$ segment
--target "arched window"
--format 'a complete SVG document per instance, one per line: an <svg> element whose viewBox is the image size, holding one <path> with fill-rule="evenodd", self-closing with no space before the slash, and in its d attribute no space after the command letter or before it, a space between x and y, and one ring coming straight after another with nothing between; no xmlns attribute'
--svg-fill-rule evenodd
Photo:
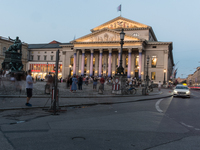
<svg viewBox="0 0 200 150"><path fill-rule="evenodd" d="M157 61L157 57L156 56L152 56L151 64L152 68L156 68Z"/></svg>
<svg viewBox="0 0 200 150"><path fill-rule="evenodd" d="M3 56L5 56L6 48L5 46L3 49Z"/></svg>

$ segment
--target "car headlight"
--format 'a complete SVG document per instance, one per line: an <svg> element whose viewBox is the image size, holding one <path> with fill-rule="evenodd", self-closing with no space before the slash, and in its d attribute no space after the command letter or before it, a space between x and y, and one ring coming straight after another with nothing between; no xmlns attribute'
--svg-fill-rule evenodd
<svg viewBox="0 0 200 150"><path fill-rule="evenodd" d="M186 94L190 94L190 91L187 91Z"/></svg>
<svg viewBox="0 0 200 150"><path fill-rule="evenodd" d="M174 94L177 94L177 92L178 91L174 90Z"/></svg>

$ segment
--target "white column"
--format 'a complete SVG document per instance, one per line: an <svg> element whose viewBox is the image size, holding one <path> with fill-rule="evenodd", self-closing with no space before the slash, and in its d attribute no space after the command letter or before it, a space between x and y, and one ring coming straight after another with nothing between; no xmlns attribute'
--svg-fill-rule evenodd
<svg viewBox="0 0 200 150"><path fill-rule="evenodd" d="M127 77L130 78L131 76L131 57L132 49L130 49L132 48L128 49L128 68Z"/></svg>
<svg viewBox="0 0 200 150"><path fill-rule="evenodd" d="M141 79L141 75L142 67L142 48L140 48L139 51L139 79Z"/></svg>
<svg viewBox="0 0 200 150"><path fill-rule="evenodd" d="M103 50L101 49L99 49L99 77L101 77L102 67L102 56Z"/></svg>
<svg viewBox="0 0 200 150"><path fill-rule="evenodd" d="M118 68L120 64L120 61L121 49L119 47L118 52Z"/></svg>
<svg viewBox="0 0 200 150"><path fill-rule="evenodd" d="M108 67L108 77L111 77L111 63L112 53L112 49L109 49L109 54Z"/></svg>
<svg viewBox="0 0 200 150"><path fill-rule="evenodd" d="M76 49L74 49L74 58L73 71L73 75L76 75Z"/></svg>
<svg viewBox="0 0 200 150"><path fill-rule="evenodd" d="M85 63L84 65L85 61L85 49L82 49L82 57L81 70L81 76L84 76L84 67Z"/></svg>
<svg viewBox="0 0 200 150"><path fill-rule="evenodd" d="M91 52L90 63L90 76L94 75L93 74L93 52L94 52L92 48Z"/></svg>

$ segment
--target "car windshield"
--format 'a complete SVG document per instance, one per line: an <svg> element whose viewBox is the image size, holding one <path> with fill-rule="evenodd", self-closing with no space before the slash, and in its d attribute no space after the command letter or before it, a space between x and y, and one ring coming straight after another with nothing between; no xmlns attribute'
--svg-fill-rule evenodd
<svg viewBox="0 0 200 150"><path fill-rule="evenodd" d="M175 90L176 89L188 89L188 87L184 86L176 86Z"/></svg>

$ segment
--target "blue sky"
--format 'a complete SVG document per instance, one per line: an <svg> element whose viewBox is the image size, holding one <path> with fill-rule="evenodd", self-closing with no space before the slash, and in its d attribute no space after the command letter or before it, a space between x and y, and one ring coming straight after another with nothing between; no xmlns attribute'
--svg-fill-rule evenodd
<svg viewBox="0 0 200 150"><path fill-rule="evenodd" d="M199 27L200 25L200 1L198 0L142 0L143 1L135 0L60 0L4 0L0 0L0 8L1 12L0 19L0 36L6 37L10 36L12 38L19 36L21 40L29 44L38 43L48 43L54 40L67 43L74 39L74 35L77 38L89 34L91 29L119 16L121 12L117 12L117 7L122 3L122 17L123 17L148 25L152 27L159 41L173 42L173 52L175 65L177 62L178 72L177 77L181 77L185 78L188 74L192 74L200 64L200 59L198 58L199 46L198 48L200 31Z"/></svg>

